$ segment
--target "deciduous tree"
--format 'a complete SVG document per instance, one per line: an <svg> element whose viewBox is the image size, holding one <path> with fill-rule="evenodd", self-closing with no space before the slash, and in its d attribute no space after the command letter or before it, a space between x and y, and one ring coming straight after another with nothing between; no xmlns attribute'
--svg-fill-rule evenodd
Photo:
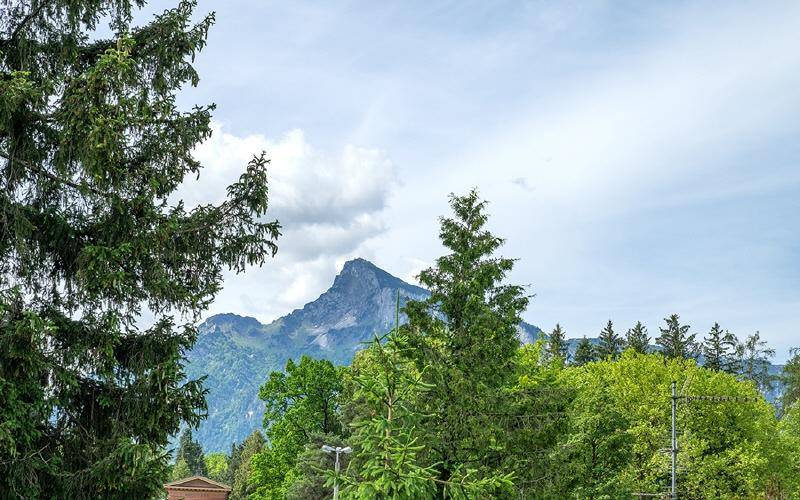
<svg viewBox="0 0 800 500"><path fill-rule="evenodd" d="M776 376L770 372L770 360L775 354L775 350L769 347L766 341L761 339L759 331L749 336L740 345L738 351L739 375L746 380L752 381L764 394L773 390Z"/></svg>
<svg viewBox="0 0 800 500"><path fill-rule="evenodd" d="M302 356L298 363L288 360L284 372L272 371L268 381L260 388L259 397L265 402L264 427L269 444L252 458L251 482L255 490L255 498L283 498L293 479L290 473L296 464L298 455L302 452L312 434L334 434L340 432L341 426L338 413L339 395L342 389L342 375L344 368L336 367L329 361Z"/></svg>

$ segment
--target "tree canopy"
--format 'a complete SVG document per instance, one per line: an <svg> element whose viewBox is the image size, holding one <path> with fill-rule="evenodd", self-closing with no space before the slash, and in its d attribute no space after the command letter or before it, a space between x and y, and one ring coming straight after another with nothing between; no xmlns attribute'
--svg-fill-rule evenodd
<svg viewBox="0 0 800 500"><path fill-rule="evenodd" d="M645 354L650 351L650 338L648 334L647 329L640 321L637 321L633 328L629 329L626 334L625 343L625 348L633 350L640 353Z"/></svg>
<svg viewBox="0 0 800 500"><path fill-rule="evenodd" d="M612 321L609 319L607 323L600 333L598 345L596 346L597 354L600 359L611 358L613 359L617 357L621 351L624 345L624 341L621 336L614 331Z"/></svg>
<svg viewBox="0 0 800 500"><path fill-rule="evenodd" d="M675 313L664 319L666 326L660 329L660 334L656 340L657 345L661 347L663 355L668 358L675 359L680 358L687 359L696 357L698 347L695 341L696 334L689 334L690 325L681 325L679 316Z"/></svg>
<svg viewBox="0 0 800 500"><path fill-rule="evenodd" d="M2 4L0 12L0 372L0 490L11 496L58 498L151 498L169 475L167 442L184 425L196 426L206 411L202 382L185 378L182 355L195 342L195 322L221 287L223 270L243 271L247 265L259 265L276 252L279 223L265 221L268 199L265 156L256 156L228 188L225 202L189 207L171 197L178 187L203 169L191 151L210 135L211 104L183 111L176 106L176 93L182 86L197 85L199 78L192 61L205 46L214 15L195 17L192 1L183 1L139 27L132 25L133 13L144 1L36 1ZM96 38L101 23L109 25L110 39ZM144 309L155 318L149 326L138 322Z"/></svg>

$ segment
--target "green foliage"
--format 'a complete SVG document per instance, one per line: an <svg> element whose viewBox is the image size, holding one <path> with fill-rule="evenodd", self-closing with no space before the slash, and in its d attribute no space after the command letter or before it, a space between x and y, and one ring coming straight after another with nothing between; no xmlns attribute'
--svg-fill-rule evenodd
<svg viewBox="0 0 800 500"><path fill-rule="evenodd" d="M291 474L290 483L286 490L286 500L327 500L332 497L333 489L329 483L330 471L334 471L334 455L323 451L321 446L326 445L337 447L345 447L346 445L340 436L329 434L322 434L314 433L309 436L309 441L297 458L297 462ZM340 454L340 462L343 469L348 466L350 454Z"/></svg>
<svg viewBox="0 0 800 500"><path fill-rule="evenodd" d="M576 476L567 484L570 496L584 497L611 491L662 492L668 481L668 456L659 452L668 442L670 419L670 383L676 379L683 395L718 395L754 398L750 403L721 403L699 402L679 404L679 462L682 472L678 482L682 498L753 498L765 492L780 469L780 444L777 437L777 424L773 409L752 386L737 381L733 376L699 367L694 361L639 354L627 350L619 360L593 363L580 368L569 368L563 372L564 382L579 391L570 411L570 431L563 439L564 454L577 453L582 459L566 461L565 467L585 467L598 463L605 474L591 474ZM596 443L594 460L587 462L585 451ZM616 462L619 456L627 457L623 462Z"/></svg>
<svg viewBox="0 0 800 500"><path fill-rule="evenodd" d="M298 455L302 452L312 433L323 434L334 434L340 432L341 426L338 413L339 395L342 389L342 375L346 369L334 367L328 360L317 360L303 355L298 364L289 359L284 372L272 372L268 381L260 388L259 397L266 402L264 425L269 444L253 458L250 481L256 489L255 498L283 498L292 480L292 471L296 464Z"/></svg>
<svg viewBox="0 0 800 500"><path fill-rule="evenodd" d="M194 474L188 465L186 459L182 457L177 459L171 470L171 475L170 479L173 481L184 479L190 477Z"/></svg>
<svg viewBox="0 0 800 500"><path fill-rule="evenodd" d="M627 331L625 342L625 349L630 349L642 354L647 354L650 350L649 344L651 339L648 335L647 328L638 320L635 326Z"/></svg>
<svg viewBox="0 0 800 500"><path fill-rule="evenodd" d="M388 336L384 346L378 338L367 349L359 354L349 381L354 386L353 399L361 407L358 415L351 424L353 431L351 441L357 457L345 479L347 484L343 491L343 498L374 499L412 499L436 496L436 485L433 480L437 471L430 465L423 465L426 452L422 433L419 428L422 422L422 416L416 408L416 400L430 387L422 381L422 372L415 369L404 354L407 349L407 340L395 331Z"/></svg>
<svg viewBox="0 0 800 500"><path fill-rule="evenodd" d="M698 346L695 341L696 334L689 334L690 325L680 325L680 320L678 314L673 314L663 320L667 323L665 328L660 328L660 334L655 341L662 349L662 354L669 359L676 359L681 358L685 359L696 358Z"/></svg>
<svg viewBox="0 0 800 500"><path fill-rule="evenodd" d="M631 492L621 472L630 462L633 446L633 436L626 431L630 425L626 415L618 406L608 388L595 385L591 385L579 391L567 411L569 415L565 439L555 447L553 468L562 472L553 490L563 492L574 498L620 498L630 496Z"/></svg>
<svg viewBox="0 0 800 500"><path fill-rule="evenodd" d="M726 330L724 332L719 324L715 322L708 335L704 340L702 350L704 357L704 366L709 369L717 371L724 371L728 373L737 373L736 352L738 341L734 335Z"/></svg>
<svg viewBox="0 0 800 500"><path fill-rule="evenodd" d="M565 332L557 322L555 327L549 336L546 349L544 354L546 361L564 365L568 358L568 346L566 341Z"/></svg>
<svg viewBox="0 0 800 500"><path fill-rule="evenodd" d="M207 472L206 476L218 482L227 483L229 480L229 458L226 454L219 452L206 454L204 458L205 467Z"/></svg>
<svg viewBox="0 0 800 500"><path fill-rule="evenodd" d="M455 218L440 217L440 238L443 244L452 253L438 258L435 266L422 271L418 279L432 294L426 301L410 301L405 308L411 328L425 333L427 337L439 344L449 357L449 364L476 380L488 381L495 385L501 384L513 371L512 361L519 346L515 331L521 320L520 314L527 307L528 299L521 286L500 284L515 264L513 259L492 256L505 240L493 235L483 227L487 224L486 202L479 199L477 191L473 190L464 196L450 195L450 204ZM494 363L475 363L476 359L486 360L492 359Z"/></svg>
<svg viewBox="0 0 800 500"><path fill-rule="evenodd" d="M232 450L230 466L231 488L230 500L246 500L255 491L255 487L250 480L253 463L253 458L263 450L265 445L265 440L262 434L258 431L254 431L245 440L241 445L234 445Z"/></svg>
<svg viewBox="0 0 800 500"><path fill-rule="evenodd" d="M775 381L775 377L769 372L770 364L770 360L775 354L775 350L768 347L767 342L760 338L760 333L756 332L748 337L738 346L738 366L741 377L745 380L752 381L761 392L765 393L773 390Z"/></svg>
<svg viewBox="0 0 800 500"><path fill-rule="evenodd" d="M181 435L179 441L179 446L176 455L178 461L183 461L190 472L190 475L200 475L207 476L207 470L202 447L198 442L193 440L192 432L190 428L186 428Z"/></svg>
<svg viewBox="0 0 800 500"><path fill-rule="evenodd" d="M796 402L783 408L783 414L779 428L780 445L779 449L780 457L779 463L781 467L776 471L778 479L773 481L774 489L785 495L784 498L800 498L800 406ZM782 498L777 493L772 498Z"/></svg>
<svg viewBox="0 0 800 500"><path fill-rule="evenodd" d="M506 439L503 443L503 448L494 452L503 459L506 470L513 472L513 482L517 498L553 498L562 484L562 476L567 471L557 466L562 463L555 451L567 428L566 411L574 396L574 390L562 382L564 366L543 361L541 354L544 344L540 341L534 344L520 347L518 359L518 379L516 384L508 390L508 398L511 402L504 411L496 413L489 418L505 420Z"/></svg>
<svg viewBox="0 0 800 500"><path fill-rule="evenodd" d="M780 402L782 410L788 409L800 401L800 349L796 348L790 350L791 357L785 365L781 376L780 380L783 385L783 390Z"/></svg>
<svg viewBox="0 0 800 500"><path fill-rule="evenodd" d="M185 425L196 426L206 411L201 381L186 379L182 358L195 341L195 322L220 288L224 269L239 271L274 254L280 225L263 221L267 207L266 158L254 157L220 205L202 205L191 209L169 201L179 185L202 170L191 151L210 134L210 106L181 111L175 104L178 89L199 82L191 61L203 47L214 16L195 18L193 2L183 1L137 28L130 24L141 1L54 1L6 3L0 12L0 338L0 491L11 498L148 498L158 493L169 474L168 438ZM150 328L140 329L138 320L143 306L156 317ZM108 22L113 39L96 39L101 22Z"/></svg>
<svg viewBox="0 0 800 500"><path fill-rule="evenodd" d="M602 360L607 358L616 359L624 345L624 341L613 329L613 323L609 319L606 325L601 332L599 338L599 342L596 348L598 358Z"/></svg>
<svg viewBox="0 0 800 500"><path fill-rule="evenodd" d="M514 260L492 256L504 241L486 230L486 202L480 200L476 190L464 196L451 195L450 202L454 218L441 218L440 239L450 253L437 259L435 266L420 273L418 280L432 292L427 301L410 301L405 309L410 321L403 331L408 333L411 349L409 353L429 389L419 396L418 412L425 416L421 426L425 432L425 444L430 456L427 463L436 467L440 494L444 495L449 485L479 484L483 481L505 487L506 473L498 468L493 443L506 434L495 420L486 418L489 413L503 410L510 400L502 389L513 384L519 342L516 336L521 314L529 302L521 286L500 284L513 267Z"/></svg>
<svg viewBox="0 0 800 500"><path fill-rule="evenodd" d="M573 357L572 364L576 366L581 366L597 360L596 351L594 347L587 337L585 335L578 343Z"/></svg>

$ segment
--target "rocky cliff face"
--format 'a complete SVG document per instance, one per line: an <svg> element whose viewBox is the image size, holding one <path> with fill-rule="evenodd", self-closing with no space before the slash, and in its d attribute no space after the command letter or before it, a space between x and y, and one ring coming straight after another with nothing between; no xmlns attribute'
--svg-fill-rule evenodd
<svg viewBox="0 0 800 500"><path fill-rule="evenodd" d="M401 308L407 300L422 300L429 295L426 290L407 283L363 259L356 259L346 263L330 288L315 300L265 326L255 319L234 314L221 314L210 317L201 325L197 343L188 356L187 371L192 378L207 376L205 386L208 390L208 417L195 435L207 451L228 451L232 441L241 442L247 435L262 424L263 406L258 398L258 389L272 370L282 369L288 359L295 359L303 355L328 359L337 364L349 364L355 352L375 336L388 332L394 326L396 305L399 296ZM541 331L535 326L524 323L519 326L520 340L533 341Z"/></svg>

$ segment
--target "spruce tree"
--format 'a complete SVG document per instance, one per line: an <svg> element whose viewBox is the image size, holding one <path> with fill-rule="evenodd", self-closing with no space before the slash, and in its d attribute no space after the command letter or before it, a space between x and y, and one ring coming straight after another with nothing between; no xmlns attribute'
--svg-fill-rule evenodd
<svg viewBox="0 0 800 500"><path fill-rule="evenodd" d="M577 345L575 353L573 357L573 365L578 366L582 366L597 360L597 359L594 347L587 337L584 336Z"/></svg>
<svg viewBox="0 0 800 500"><path fill-rule="evenodd" d="M625 342L625 349L631 349L638 353L645 354L649 352L650 337L648 335L647 328L638 320L635 326L627 331Z"/></svg>
<svg viewBox="0 0 800 500"><path fill-rule="evenodd" d="M405 309L409 320L405 329L414 348L409 351L420 371L425 370L425 381L430 387L420 398L420 412L427 417L423 424L430 450L429 458L436 467L436 479L440 496L448 496L450 488L468 481L499 478L497 451L486 446L487 440L500 440L509 433L495 418L487 418L487 413L502 411L510 403L504 389L514 380L519 342L516 331L529 300L521 286L501 283L514 266L514 260L493 255L505 241L485 229L488 218L485 201L480 200L476 191L472 190L465 196L451 195L450 203L455 216L441 219L440 239L450 253L437 259L435 266L420 272L419 281L432 293L426 301L409 301Z"/></svg>
<svg viewBox="0 0 800 500"><path fill-rule="evenodd" d="M608 320L606 325L601 332L599 336L599 342L596 347L597 355L601 360L607 358L616 359L623 347L624 341L619 335L614 332L612 320Z"/></svg>
<svg viewBox="0 0 800 500"><path fill-rule="evenodd" d="M252 463L253 459L258 453L262 451L265 445L265 440L260 431L256 430L249 435L238 448L237 452L236 463L232 461L229 473L232 479L230 485L232 489L230 496L230 500L247 500L255 491L255 487L250 480L252 469Z"/></svg>
<svg viewBox="0 0 800 500"><path fill-rule="evenodd" d="M193 439L192 429L186 428L182 433L179 439L179 446L176 455L176 463L183 461L185 463L188 470L192 475L207 475L202 446L198 442Z"/></svg>
<svg viewBox="0 0 800 500"><path fill-rule="evenodd" d="M169 473L168 438L185 425L195 426L206 412L203 385L185 377L183 355L195 342L197 320L221 287L223 271L261 263L274 252L279 224L263 221L267 205L266 159L255 157L221 204L187 207L172 197L178 186L202 172L191 151L210 134L210 105L183 112L176 105L176 91L199 80L191 61L204 46L213 16L193 20L193 2L186 1L160 14L143 27L132 27L133 9L144 1L30 1L0 4L0 402L0 490L6 498L151 498L160 493ZM101 22L109 24L112 39L96 38ZM154 321L141 320L143 307Z"/></svg>
<svg viewBox="0 0 800 500"><path fill-rule="evenodd" d="M558 322L549 336L545 351L545 357L547 362L553 362L562 365L564 365L568 359L568 347L565 336L565 332Z"/></svg>
<svg viewBox="0 0 800 500"><path fill-rule="evenodd" d="M695 358L697 353L697 346L695 340L696 334L689 334L690 325L680 325L680 320L678 314L674 314L664 319L666 323L666 328L660 328L660 336L656 338L656 342L662 349L662 354L667 358L682 358L686 359Z"/></svg>
<svg viewBox="0 0 800 500"><path fill-rule="evenodd" d="M702 351L704 358L704 366L709 369L716 371L724 371L730 373L736 372L736 362L735 355L738 342L735 336L727 330L723 331L720 325L715 322L708 335L704 340L702 347Z"/></svg>

